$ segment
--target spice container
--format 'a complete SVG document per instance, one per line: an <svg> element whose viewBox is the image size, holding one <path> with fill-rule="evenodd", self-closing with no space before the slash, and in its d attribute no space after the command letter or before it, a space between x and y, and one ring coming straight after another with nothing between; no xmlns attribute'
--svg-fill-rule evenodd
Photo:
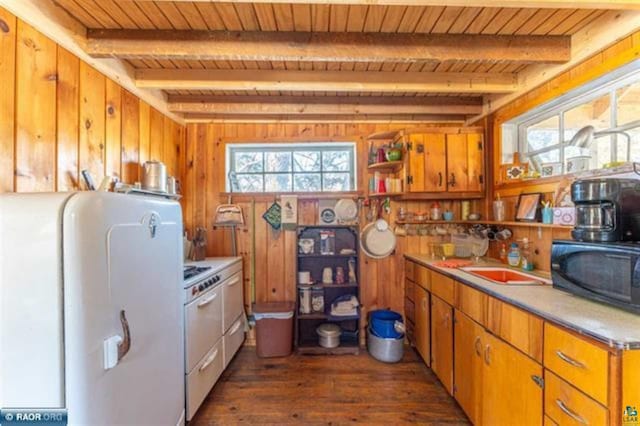
<svg viewBox="0 0 640 426"><path fill-rule="evenodd" d="M324 313L324 294L322 286L313 286L311 289L311 308L313 313Z"/></svg>
<svg viewBox="0 0 640 426"><path fill-rule="evenodd" d="M300 314L310 314L312 311L311 286L299 286L299 310Z"/></svg>

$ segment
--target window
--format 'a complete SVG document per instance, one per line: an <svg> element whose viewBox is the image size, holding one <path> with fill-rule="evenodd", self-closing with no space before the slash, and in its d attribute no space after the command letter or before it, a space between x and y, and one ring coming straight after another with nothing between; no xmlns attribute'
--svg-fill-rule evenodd
<svg viewBox="0 0 640 426"><path fill-rule="evenodd" d="M337 143L317 144L306 143L302 144L274 144L264 145L242 144L227 144L227 189L236 192L329 192L352 191L356 189L355 156L355 143Z"/></svg>
<svg viewBox="0 0 640 426"><path fill-rule="evenodd" d="M543 177L605 167L620 162L640 162L640 59L625 66L507 122L502 125L502 164L512 163L514 153L518 152L522 161L529 162L530 170L540 173ZM590 140L583 139L582 144L576 139L572 140L577 133L587 126L591 126L594 132Z"/></svg>

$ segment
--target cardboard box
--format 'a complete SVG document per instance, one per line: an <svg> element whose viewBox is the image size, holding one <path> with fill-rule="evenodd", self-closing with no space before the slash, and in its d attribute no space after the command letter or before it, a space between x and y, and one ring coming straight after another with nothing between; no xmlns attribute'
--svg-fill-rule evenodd
<svg viewBox="0 0 640 426"><path fill-rule="evenodd" d="M575 207L554 207L553 210L553 224L560 225L575 225L576 217L576 211Z"/></svg>

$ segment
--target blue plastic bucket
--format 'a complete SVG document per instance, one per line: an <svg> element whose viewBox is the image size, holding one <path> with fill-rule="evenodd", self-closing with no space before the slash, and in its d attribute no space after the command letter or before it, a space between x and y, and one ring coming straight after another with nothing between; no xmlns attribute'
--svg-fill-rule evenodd
<svg viewBox="0 0 640 426"><path fill-rule="evenodd" d="M393 338L395 339L400 337L404 334L398 330L402 328L402 317L399 313L389 310L377 310L370 313L370 324L373 334L382 338Z"/></svg>

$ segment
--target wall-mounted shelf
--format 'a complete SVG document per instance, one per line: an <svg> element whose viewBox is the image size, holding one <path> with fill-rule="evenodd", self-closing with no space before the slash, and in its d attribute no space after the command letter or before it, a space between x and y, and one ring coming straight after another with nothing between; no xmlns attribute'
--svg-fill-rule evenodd
<svg viewBox="0 0 640 426"><path fill-rule="evenodd" d="M402 169L404 165L403 159L398 161L392 161L377 163L372 164L368 166L368 170L372 172L376 171L390 173L395 173Z"/></svg>
<svg viewBox="0 0 640 426"><path fill-rule="evenodd" d="M397 220L394 222L398 225L420 225L443 224L457 224L472 225L477 224L492 225L496 225L510 227L535 227L570 230L574 227L571 225L566 225L548 224L533 222L502 221L481 220L473 221L454 220L450 221L440 220L432 221L434 220L418 221L401 221Z"/></svg>
<svg viewBox="0 0 640 426"><path fill-rule="evenodd" d="M388 192L384 193L370 193L367 197L374 198L395 197L397 197L405 195L404 193Z"/></svg>

